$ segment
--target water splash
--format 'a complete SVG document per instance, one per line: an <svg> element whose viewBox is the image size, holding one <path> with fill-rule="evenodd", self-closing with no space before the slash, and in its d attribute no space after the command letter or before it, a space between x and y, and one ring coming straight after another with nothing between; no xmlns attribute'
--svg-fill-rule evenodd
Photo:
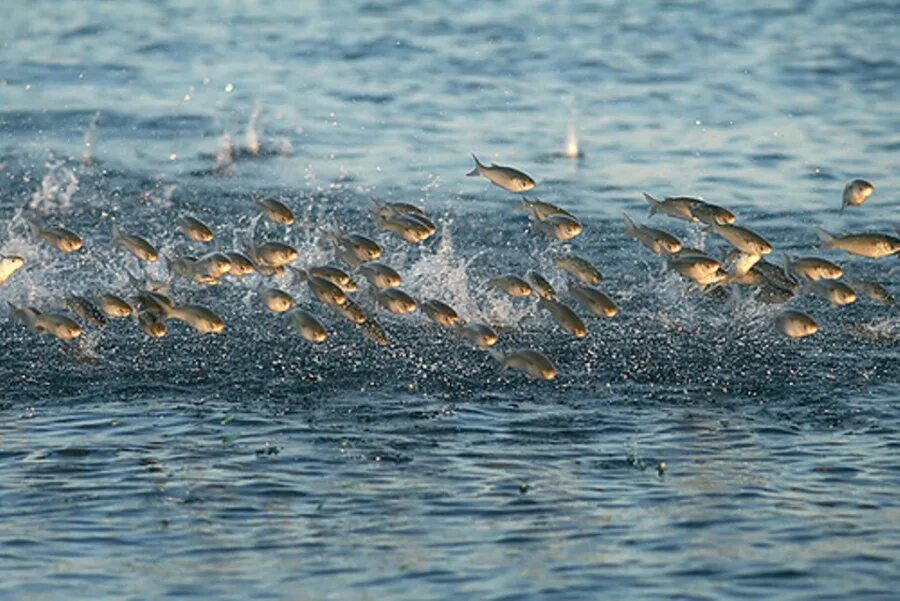
<svg viewBox="0 0 900 601"><path fill-rule="evenodd" d="M83 143L84 147L81 159L82 164L86 166L92 166L94 163L93 153L94 151L93 147L96 130L100 115L99 111L94 114L85 130L83 137Z"/></svg>
<svg viewBox="0 0 900 601"><path fill-rule="evenodd" d="M49 171L42 177L40 188L33 193L27 208L39 213L48 214L67 211L72 197L78 189L79 181L73 170L66 165L66 161L61 159L55 159L52 155L44 165Z"/></svg>
<svg viewBox="0 0 900 601"><path fill-rule="evenodd" d="M256 105L250 115L245 132L244 140L246 152L254 156L259 156L261 151L260 138L260 127L258 124L258 119L262 111L261 105Z"/></svg>

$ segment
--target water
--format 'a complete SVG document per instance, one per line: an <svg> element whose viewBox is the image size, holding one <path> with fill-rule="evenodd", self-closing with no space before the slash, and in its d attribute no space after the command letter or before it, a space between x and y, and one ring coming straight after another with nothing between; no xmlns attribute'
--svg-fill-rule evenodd
<svg viewBox="0 0 900 601"><path fill-rule="evenodd" d="M177 214L192 213L214 226L222 248L239 248L255 217L250 192L278 194L296 210L301 225L290 230L260 223L256 239L286 239L301 249L303 263L330 259L317 226L336 221L374 236L368 198L423 203L440 224L440 234L418 250L379 235L414 296L438 295L468 317L500 325L502 348L538 347L555 360L561 375L552 383L533 382L414 317L382 319L395 342L378 348L295 289L302 304L322 317L333 336L319 348L305 343L256 299L257 278L208 289L179 285L179 295L222 312L228 327L220 337L198 337L178 323L164 339L151 342L126 321L86 335L81 355L4 319L0 325L0 596L7 598L553 598L891 598L899 572L900 322L895 309L863 300L838 310L808 295L789 303L820 320L821 333L801 341L785 340L771 326L779 307L756 302L749 293L725 302L689 293L648 251L622 236L621 211L646 222L641 192L700 195L729 209L790 254L816 252L815 228L888 231L897 224L900 69L895 4L888 2L790 2L769 8L726 2L618 3L544 2L448 3L426 9L413 3L220 3L207 7L134 1L94 6L67 1L15 3L0 25L0 252L24 254L31 264L0 288L0 300L51 307L54 295L128 290L124 269L139 266L108 243L111 224L148 236L169 255L191 249L174 227ZM489 276L537 267L562 287L549 259L561 247L533 237L512 196L470 177L470 151L534 174L542 197L583 217L587 231L569 246L597 263L622 313L615 320L588 320L589 337L571 340L528 302L505 300L483 286ZM86 238L86 251L65 257L31 240L18 216L23 205L51 224L64 223ZM872 261L826 251L853 277L874 277L897 294L897 259ZM841 187L854 176L870 179L878 189L864 207L838 214ZM656 216L650 223L717 251L725 245L694 227ZM569 123L576 127L584 158L562 158Z"/></svg>

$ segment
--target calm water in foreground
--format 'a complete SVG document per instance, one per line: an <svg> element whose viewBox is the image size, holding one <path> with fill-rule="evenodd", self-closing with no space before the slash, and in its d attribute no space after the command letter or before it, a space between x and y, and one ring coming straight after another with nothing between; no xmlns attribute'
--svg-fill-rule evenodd
<svg viewBox="0 0 900 601"><path fill-rule="evenodd" d="M301 265L333 260L321 228L333 223L376 237L416 298L437 297L502 329L499 348L538 347L555 360L561 375L551 384L529 380L427 323L423 315L380 317L394 342L378 348L283 278L277 282L323 319L332 337L311 347L259 304L257 276L207 289L176 282L179 298L214 307L228 323L222 336L200 337L175 322L164 339L149 340L127 321L84 335L81 355L0 317L0 599L286 598L295 599L895 598L900 572L900 325L897 310L864 299L839 309L807 294L787 306L812 313L823 328L810 339L787 341L771 325L781 307L759 302L747 288L724 300L691 292L656 256L622 234L621 212L647 223L642 193L699 195L729 208L783 252L823 255L842 264L849 279L874 278L898 295L899 260L864 260L817 248L816 229L895 232L900 199L900 43L894 2L785 2L770 10L743 2L451 2L426 9L413 3L216 3L204 8L165 2L14 1L0 25L0 253L26 255L30 265L0 288L0 301L52 308L55 296L129 290L127 275L144 269L109 243L112 223L152 239L167 256L197 251L174 226L178 215L192 213L214 226L221 249L241 248L246 238L288 240L301 251ZM613 320L588 319L589 336L571 339L531 302L504 298L485 287L490 276L536 268L565 288L550 258L566 248L533 235L515 197L466 174L471 152L534 174L539 195L582 216L586 232L566 247L595 261L622 313ZM435 238L416 249L378 232L368 214L370 198L421 203L440 224ZM21 218L23 205L48 225L63 224L83 234L86 250L66 257L31 239ZM299 226L290 229L256 221L250 193L278 195L297 211ZM718 253L725 243L695 226L656 216L648 223ZM838 214L841 187L854 176L873 180L877 191L864 207ZM579 161L559 157L569 122L578 130L585 156ZM237 148L233 162L214 159L230 143ZM164 277L162 261L147 274Z"/></svg>

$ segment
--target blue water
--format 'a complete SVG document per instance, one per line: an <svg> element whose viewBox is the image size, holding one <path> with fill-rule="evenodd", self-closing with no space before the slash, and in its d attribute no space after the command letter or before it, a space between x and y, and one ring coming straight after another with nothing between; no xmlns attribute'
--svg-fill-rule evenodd
<svg viewBox="0 0 900 601"><path fill-rule="evenodd" d="M729 208L783 252L822 255L843 265L849 279L874 278L898 296L899 263L818 250L815 229L894 232L900 203L900 42L896 2L636 2L258 3L12 1L0 24L0 253L25 255L29 266L0 287L0 301L51 309L62 295L130 291L126 274L145 269L109 242L112 223L150 238L167 255L199 251L176 230L177 215L190 212L213 226L222 249L240 248L257 218L250 193L279 195L299 216L294 229L259 222L255 237L294 243L304 265L334 260L321 229L335 222L377 238L414 297L441 297L468 319L483 319L500 328L499 348L536 347L552 358L561 372L555 382L534 382L428 323L423 316L379 316L393 343L377 347L296 287L291 292L326 323L331 336L321 347L308 345L258 301L259 275L209 288L176 283L176 297L215 308L227 321L224 335L201 337L174 321L166 338L149 340L128 320L85 333L77 350L0 317L0 597L12 599L277 598L306 599L895 598L900 571L900 322L896 308L863 299L842 309L805 294L786 305L813 314L822 330L806 340L787 340L772 325L781 306L759 302L749 289L734 289L727 300L691 291L644 247L622 235L621 212L718 253L727 246L695 226L657 216L648 221L641 193L698 195ZM503 298L485 286L491 276L537 268L562 289L564 280L550 259L566 247L595 261L622 313L613 320L588 319L589 336L575 341L530 302ZM581 216L586 232L564 247L533 235L513 196L467 173L471 153L523 169L538 179L536 194ZM422 204L439 224L438 236L416 249L377 231L368 213L370 197ZM21 219L23 207L49 225L64 224L84 236L85 250L65 256L33 240ZM856 176L873 181L877 190L865 205L838 213L842 185ZM578 130L583 159L560 156L569 123ZM166 277L162 261L146 275Z"/></svg>

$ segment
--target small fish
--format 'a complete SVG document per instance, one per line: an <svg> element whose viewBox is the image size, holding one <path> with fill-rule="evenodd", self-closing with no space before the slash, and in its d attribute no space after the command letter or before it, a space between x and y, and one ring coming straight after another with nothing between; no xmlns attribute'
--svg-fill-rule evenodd
<svg viewBox="0 0 900 601"><path fill-rule="evenodd" d="M343 290L331 281L311 274L305 270L297 268L291 268L296 280L307 283L308 287L311 292L319 301L332 306L342 305L346 303L348 298Z"/></svg>
<svg viewBox="0 0 900 601"><path fill-rule="evenodd" d="M543 220L532 222L532 228L536 231L560 241L567 241L580 235L583 231L583 226L580 221L565 215L552 215Z"/></svg>
<svg viewBox="0 0 900 601"><path fill-rule="evenodd" d="M359 326L361 331L365 337L379 345L386 345L390 343L390 339L387 332L383 326L377 321L375 319L369 318Z"/></svg>
<svg viewBox="0 0 900 601"><path fill-rule="evenodd" d="M885 234L872 233L852 234L841 236L836 236L819 227L817 233L822 243L822 248L828 249L832 248L842 250L848 253L869 258L878 259L900 253L900 238Z"/></svg>
<svg viewBox="0 0 900 601"><path fill-rule="evenodd" d="M809 282L804 288L804 292L810 292L828 301L834 306L841 306L851 304L857 300L857 296L854 290L845 284L834 280L823 279Z"/></svg>
<svg viewBox="0 0 900 601"><path fill-rule="evenodd" d="M495 345L498 340L498 335L496 331L488 325L481 323L470 323L459 327L457 331L458 335L464 340L476 347L484 349Z"/></svg>
<svg viewBox="0 0 900 601"><path fill-rule="evenodd" d="M399 273L389 266L379 262L370 262L360 266L358 270L369 282L372 285L379 289L399 287L402 283L402 278Z"/></svg>
<svg viewBox="0 0 900 601"><path fill-rule="evenodd" d="M376 242L360 234L345 234L338 226L334 226L331 231L325 233L326 238L330 239L337 250L342 260L355 267L368 262L377 260L382 255L382 249Z"/></svg>
<svg viewBox="0 0 900 601"><path fill-rule="evenodd" d="M551 283L547 280L539 273L531 269L526 275L526 277L534 293L538 296L545 299L554 299L556 295L555 291Z"/></svg>
<svg viewBox="0 0 900 601"><path fill-rule="evenodd" d="M719 261L711 257L695 256L689 256L670 259L667 265L684 277L693 281L701 286L707 286L725 281L728 275L724 265Z"/></svg>
<svg viewBox="0 0 900 601"><path fill-rule="evenodd" d="M354 292L358 290L358 286L349 274L339 268L326 266L309 267L308 271L310 274L330 281L346 292Z"/></svg>
<svg viewBox="0 0 900 601"><path fill-rule="evenodd" d="M409 295L405 292L397 288L387 288L385 289L373 289L372 293L376 301L380 306L394 314L406 314L414 312L417 307L416 301Z"/></svg>
<svg viewBox="0 0 900 601"><path fill-rule="evenodd" d="M178 220L179 226L186 237L195 242L208 243L214 240L214 235L210 228L196 218L189 216L181 216Z"/></svg>
<svg viewBox="0 0 900 601"><path fill-rule="evenodd" d="M535 181L528 175L516 169L491 163L491 166L486 166L479 161L476 155L472 154L476 167L465 175L472 177L481 176L486 178L493 184L510 192L517 193L529 191L535 187Z"/></svg>
<svg viewBox="0 0 900 601"><path fill-rule="evenodd" d="M145 290L138 293L134 299L136 304L141 312L149 312L159 317L163 317L169 309L174 308L175 304L173 300L163 293Z"/></svg>
<svg viewBox="0 0 900 601"><path fill-rule="evenodd" d="M586 326L574 311L566 305L558 301L554 300L540 299L538 303L539 307L549 312L560 327L570 334L577 338L583 338L588 334Z"/></svg>
<svg viewBox="0 0 900 601"><path fill-rule="evenodd" d="M863 292L874 301L884 305L891 305L895 304L895 300L887 289L876 282L867 280L857 280L849 283L853 289Z"/></svg>
<svg viewBox="0 0 900 601"><path fill-rule="evenodd" d="M159 338L164 337L167 333L167 327L164 321L159 316L149 312L141 312L137 314L137 322L142 331L149 336L153 338Z"/></svg>
<svg viewBox="0 0 900 601"><path fill-rule="evenodd" d="M625 236L636 239L653 252L659 255L666 255L678 252L682 247L682 243L675 237L665 231L644 226L636 226L634 222L629 218L627 214L623 214L625 225Z"/></svg>
<svg viewBox="0 0 900 601"><path fill-rule="evenodd" d="M64 341L71 340L78 337L82 334L82 328L73 320L63 315L48 313L41 313L34 318L33 325L34 329L40 332L45 332L51 334L57 338Z"/></svg>
<svg viewBox="0 0 900 601"><path fill-rule="evenodd" d="M347 297L345 304L332 305L339 315L348 320L358 325L367 322L368 316L364 310L354 301L351 298Z"/></svg>
<svg viewBox="0 0 900 601"><path fill-rule="evenodd" d="M855 179L846 184L842 194L842 200L841 213L847 206L860 206L871 196L875 189L873 184L863 179Z"/></svg>
<svg viewBox="0 0 900 601"><path fill-rule="evenodd" d="M277 224L286 225L292 225L295 220L294 215L290 209L280 201L273 199L262 198L253 196L253 199L255 203L262 211L269 220Z"/></svg>
<svg viewBox="0 0 900 601"><path fill-rule="evenodd" d="M124 299L112 294L101 294L97 299L101 310L110 318L124 318L129 317L132 313L132 308Z"/></svg>
<svg viewBox="0 0 900 601"><path fill-rule="evenodd" d="M284 243L271 241L258 245L250 243L247 249L251 258L259 265L268 268L275 268L284 267L296 261L299 257L298 251L290 245Z"/></svg>
<svg viewBox="0 0 900 601"><path fill-rule="evenodd" d="M701 200L695 198L685 197L668 197L661 201L646 193L642 193L650 206L648 218L658 213L662 213L675 218L691 222L697 220L692 211L693 209Z"/></svg>
<svg viewBox="0 0 900 601"><path fill-rule="evenodd" d="M504 353L492 349L491 355L500 362L503 367L510 368L520 371L534 378L550 381L556 378L558 374L556 367L553 364L545 355L537 351L529 349L519 349Z"/></svg>
<svg viewBox="0 0 900 601"><path fill-rule="evenodd" d="M557 267L568 273L584 284L593 285L598 285L603 281L603 277L597 268L588 260L575 255L563 255L555 258L554 263Z"/></svg>
<svg viewBox="0 0 900 601"><path fill-rule="evenodd" d="M579 220L571 213L557 206L550 203L544 202L538 199L529 199L523 196L518 208L526 212L533 220L542 221L553 216L562 215L577 221Z"/></svg>
<svg viewBox="0 0 900 601"><path fill-rule="evenodd" d="M739 251L736 251L729 256L731 265L728 281L734 278L739 278L747 273L761 260L762 256L758 254L751 254Z"/></svg>
<svg viewBox="0 0 900 601"><path fill-rule="evenodd" d="M399 202L393 203L379 203L375 198L370 198L374 206L372 211L374 215L379 215L385 217L389 217L399 215L417 215L421 217L427 217L424 210L412 204Z"/></svg>
<svg viewBox="0 0 900 601"><path fill-rule="evenodd" d="M813 318L806 314L798 311L789 310L781 313L777 316L775 322L777 327L782 333L791 338L802 338L814 334L819 330L819 326Z"/></svg>
<svg viewBox="0 0 900 601"><path fill-rule="evenodd" d="M773 249L770 243L759 235L744 227L733 225L710 225L709 230L715 233L727 241L735 248L749 255L765 255L771 253Z"/></svg>
<svg viewBox="0 0 900 601"><path fill-rule="evenodd" d="M83 247L83 241L78 235L71 231L61 227L57 228L45 228L40 226L34 222L26 219L32 233L35 237L48 243L58 250L64 253L70 253L78 250Z"/></svg>
<svg viewBox="0 0 900 601"><path fill-rule="evenodd" d="M206 276L216 280L230 272L232 265L230 258L226 254L219 252L213 252L205 255L194 261L191 267L194 276Z"/></svg>
<svg viewBox="0 0 900 601"><path fill-rule="evenodd" d="M408 243L415 244L421 243L432 235L433 230L420 220L410 215L397 215L386 217L378 215L376 217L379 229L383 231L388 231L399 237Z"/></svg>
<svg viewBox="0 0 900 601"><path fill-rule="evenodd" d="M85 297L72 295L64 299L67 307L85 322L100 328L105 328L108 322L103 312Z"/></svg>
<svg viewBox="0 0 900 601"><path fill-rule="evenodd" d="M525 297L533 295L533 290L527 281L515 275L509 274L501 276L495 277L489 280L489 284L498 290L507 294L513 297Z"/></svg>
<svg viewBox="0 0 900 601"><path fill-rule="evenodd" d="M691 209L691 213L696 220L708 225L732 225L736 220L736 216L726 209L722 207L699 200Z"/></svg>
<svg viewBox="0 0 900 601"><path fill-rule="evenodd" d="M112 233L113 242L119 245L138 259L149 262L154 262L158 260L159 254L156 248L150 243L140 236L121 233L117 225L113 224Z"/></svg>
<svg viewBox="0 0 900 601"><path fill-rule="evenodd" d="M21 269L26 265L26 259L23 257L14 255L6 256L0 254L0 285L2 285L15 273Z"/></svg>
<svg viewBox="0 0 900 601"><path fill-rule="evenodd" d="M826 279L840 279L843 275L843 269L839 266L827 260L815 257L811 257L793 258L783 252L784 273L788 277L795 275L811 280Z"/></svg>
<svg viewBox="0 0 900 601"><path fill-rule="evenodd" d="M176 305L165 310L164 316L166 320L174 319L185 323L201 334L218 334L223 332L225 328L225 324L221 317L210 309L199 305L189 304L183 305Z"/></svg>
<svg viewBox="0 0 900 601"><path fill-rule="evenodd" d="M290 312L290 321L295 330L307 341L318 344L324 342L328 336L327 332L323 325L311 314L303 310L298 309Z"/></svg>
<svg viewBox="0 0 900 601"><path fill-rule="evenodd" d="M757 273L770 283L778 287L788 290L795 290L799 287L796 281L792 278L785 274L784 270L773 264L768 262L763 258L751 269L751 273Z"/></svg>
<svg viewBox="0 0 900 601"><path fill-rule="evenodd" d="M243 277L251 274L256 270L250 258L240 252L234 251L230 252L224 253L228 258L231 264L231 268L228 273L228 275L236 277Z"/></svg>
<svg viewBox="0 0 900 601"><path fill-rule="evenodd" d="M279 289L268 287L261 291L260 296L265 306L274 313L278 314L287 312L294 306L295 302L291 295Z"/></svg>
<svg viewBox="0 0 900 601"><path fill-rule="evenodd" d="M446 327L450 327L454 325L459 321L459 317L455 310L447 304L435 299L429 299L422 302L421 307L422 311L426 314L428 318L438 325Z"/></svg>
<svg viewBox="0 0 900 601"><path fill-rule="evenodd" d="M619 309L615 302L603 293L593 288L587 286L576 284L571 284L568 288L568 295L575 299L578 303L593 315L599 317L612 318L619 314Z"/></svg>

